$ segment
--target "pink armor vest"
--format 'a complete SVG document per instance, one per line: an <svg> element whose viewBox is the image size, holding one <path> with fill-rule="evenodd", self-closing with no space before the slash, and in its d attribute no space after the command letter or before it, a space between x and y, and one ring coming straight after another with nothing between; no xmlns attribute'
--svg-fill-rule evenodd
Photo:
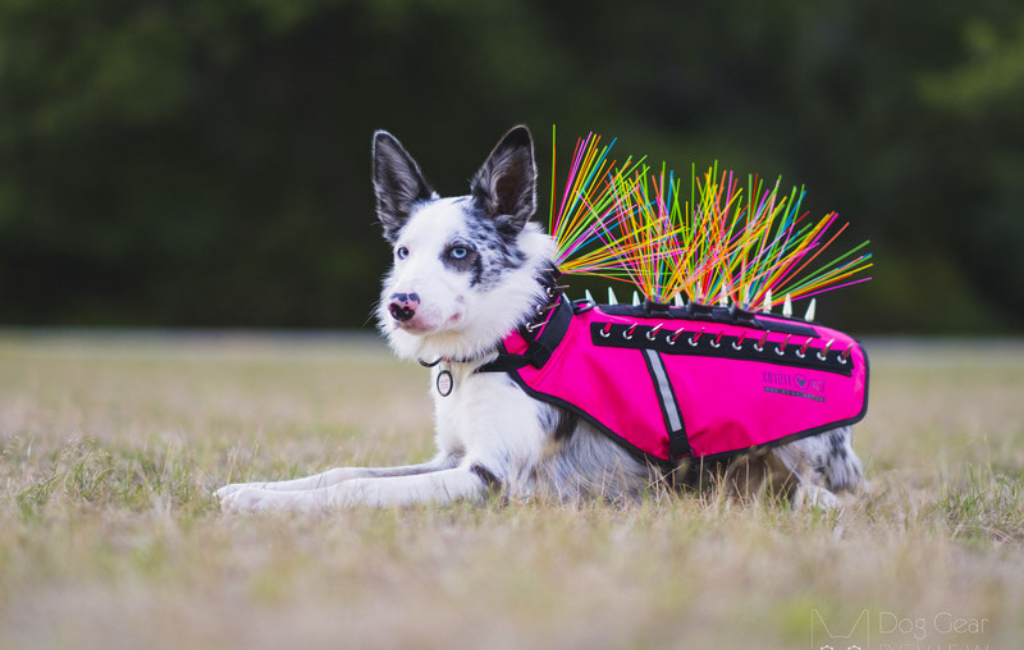
<svg viewBox="0 0 1024 650"><path fill-rule="evenodd" d="M668 464L687 458L714 458L776 444L857 422L867 413L868 359L860 344L850 336L815 323L714 307L610 306L581 301L574 304L561 297L535 335L525 329L511 333L502 341L500 357L480 371L506 371L530 396L573 412L630 450L653 462Z"/></svg>

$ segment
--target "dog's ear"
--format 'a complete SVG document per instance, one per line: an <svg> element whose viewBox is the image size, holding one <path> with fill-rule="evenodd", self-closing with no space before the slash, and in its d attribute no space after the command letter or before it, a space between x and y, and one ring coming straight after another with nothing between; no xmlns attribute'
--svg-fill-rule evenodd
<svg viewBox="0 0 1024 650"><path fill-rule="evenodd" d="M408 218L415 202L432 198L433 191L426 181L418 165L396 138L386 131L378 130L374 136L372 157L373 161L373 182L376 196L378 217L383 226L385 239L393 242Z"/></svg>
<svg viewBox="0 0 1024 650"><path fill-rule="evenodd" d="M537 177L532 138L527 126L517 126L508 132L497 145L471 182L471 193L488 215L495 220L500 230L510 234L519 233L536 210L536 181Z"/></svg>

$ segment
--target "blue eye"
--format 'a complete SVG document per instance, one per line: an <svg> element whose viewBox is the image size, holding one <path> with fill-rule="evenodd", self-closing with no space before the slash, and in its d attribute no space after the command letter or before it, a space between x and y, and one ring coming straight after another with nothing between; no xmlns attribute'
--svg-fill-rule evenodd
<svg viewBox="0 0 1024 650"><path fill-rule="evenodd" d="M408 247L402 246L397 249L395 254L398 259L404 259L409 256L409 252Z"/></svg>
<svg viewBox="0 0 1024 650"><path fill-rule="evenodd" d="M453 259L464 259L468 254L468 248L461 246L457 246L451 250L450 254Z"/></svg>

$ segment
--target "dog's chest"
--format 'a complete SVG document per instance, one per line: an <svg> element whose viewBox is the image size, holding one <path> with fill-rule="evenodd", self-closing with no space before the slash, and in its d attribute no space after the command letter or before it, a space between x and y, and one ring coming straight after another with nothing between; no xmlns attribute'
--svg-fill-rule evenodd
<svg viewBox="0 0 1024 650"><path fill-rule="evenodd" d="M460 372L457 368L451 370L452 391L445 397L437 388L438 376L445 369L437 367L432 371L431 390L435 405L435 419L439 446L449 451L459 450L468 453L479 447L500 444L500 436L511 427L527 427L536 422L536 404L504 374Z"/></svg>

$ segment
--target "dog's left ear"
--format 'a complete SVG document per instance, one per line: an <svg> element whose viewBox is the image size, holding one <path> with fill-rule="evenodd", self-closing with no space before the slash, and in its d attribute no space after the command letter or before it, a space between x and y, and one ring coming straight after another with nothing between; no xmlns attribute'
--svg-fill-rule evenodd
<svg viewBox="0 0 1024 650"><path fill-rule="evenodd" d="M531 134L526 126L518 126L507 132L471 181L471 193L491 218L495 219L498 229L511 235L520 232L536 209L536 181L537 175Z"/></svg>

